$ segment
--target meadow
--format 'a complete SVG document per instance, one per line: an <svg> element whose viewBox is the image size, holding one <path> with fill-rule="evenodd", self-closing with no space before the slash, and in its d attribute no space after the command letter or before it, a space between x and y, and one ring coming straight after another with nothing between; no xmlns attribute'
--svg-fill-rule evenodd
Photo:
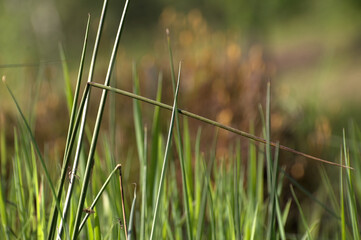
<svg viewBox="0 0 361 240"><path fill-rule="evenodd" d="M44 83L41 71L25 95L13 90L13 76L2 75L2 88L6 90L6 97L16 113L16 120L1 113L0 132L0 214L1 220L0 235L2 239L242 239L360 239L359 204L361 175L360 152L361 131L355 122L349 122L338 141L338 148L324 159L294 148L287 142L279 142L272 130L277 127L277 116L272 113L273 85L271 78L273 71L263 59L261 47L255 46L249 50L249 57L240 64L241 50L237 44L238 39L230 34L230 39L210 30L197 11L188 14L174 31L166 28L164 35L165 41L155 44L166 49L167 57L158 59L148 56L137 65L119 53L119 45L127 17L128 0L124 5L105 73L96 72L101 37L104 33L108 3L104 0L93 46L88 35L95 33L93 16L88 16L76 80L70 77L65 51L60 47L63 81L60 86L64 99L44 94ZM182 61L175 59L172 36L178 36L180 47L184 52ZM169 9L162 14L165 20L177 14ZM309 142L317 144L323 139L316 134ZM199 36L209 36L210 41L206 43L199 42ZM194 51L199 55L199 61L190 57ZM319 127L327 132L326 124L322 120ZM132 82L120 83L130 75ZM87 68L86 56L92 57ZM154 67L158 63L160 70L155 73ZM130 68L132 72L123 71L122 67ZM305 171L310 168L312 174L305 175ZM57 128L67 128L66 134ZM61 112L54 117L52 110ZM211 75L217 82L208 81ZM49 144L46 139L57 139ZM242 102L238 95L245 95Z"/></svg>

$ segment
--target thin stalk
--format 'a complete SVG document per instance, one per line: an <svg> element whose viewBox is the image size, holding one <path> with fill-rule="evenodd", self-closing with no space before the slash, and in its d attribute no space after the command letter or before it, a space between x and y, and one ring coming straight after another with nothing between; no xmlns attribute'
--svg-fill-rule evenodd
<svg viewBox="0 0 361 240"><path fill-rule="evenodd" d="M177 108L178 113L200 121L220 128L236 134L261 143L266 143L266 139L251 134L229 126L224 125L218 122L201 116L179 108ZM107 86L93 82L87 83L93 87L107 90L119 94L136 99L162 108L168 110L172 111L172 106L138 95L127 91ZM313 160L327 164L340 167L349 169L354 170L354 168L352 167L337 163L322 159L290 148L283 145L279 145L279 149ZM273 147L277 147L277 142L270 142L269 144Z"/></svg>
<svg viewBox="0 0 361 240"><path fill-rule="evenodd" d="M134 182L135 186L133 198L130 214L129 221L128 235L128 239L131 240L133 235L133 227L132 229L133 223L135 209L136 195L136 185Z"/></svg>
<svg viewBox="0 0 361 240"><path fill-rule="evenodd" d="M356 203L354 187L353 187L351 174L350 170L346 170L346 180L347 186L346 191L347 195L348 205L350 217L352 228L353 235L353 239L358 240L360 239L359 230L359 226L357 216L357 207ZM345 131L343 128L343 151L345 162L345 163L348 167L350 163L349 153L347 148L346 141Z"/></svg>
<svg viewBox="0 0 361 240"><path fill-rule="evenodd" d="M69 143L67 138L66 150L64 154L63 166L62 170L60 183L57 194L59 200L61 197L64 183L66 178L68 166L72 149L74 144L76 133L80 120L81 115L82 117L82 126L80 130L79 139L80 139L83 133L84 128L83 126L85 121L88 103L88 94L90 94L90 90L87 86L84 91L83 98L80 104L76 120L73 127L69 126L69 130L71 129L72 134ZM101 29L102 24L105 12L104 7L103 8L102 15L100 21L97 35L92 57L88 78L88 82L92 81L92 77L98 48ZM51 222L48 236L48 240L52 239L55 232L55 228L57 220L58 211L55 207L52 212ZM75 172L73 168L71 177L74 178ZM61 235L62 227L59 227L59 235ZM67 208L66 206L63 215L66 215ZM73 110L76 105L77 104L73 103ZM83 46L83 54L85 48ZM81 66L83 64L81 59ZM78 72L81 73L82 69ZM78 77L78 83L80 80ZM70 121L70 125L73 123ZM79 149L79 143L77 148ZM77 164L73 164L73 167Z"/></svg>
<svg viewBox="0 0 361 240"><path fill-rule="evenodd" d="M160 179L157 195L154 213L153 218L150 240L152 240L154 236L155 225L157 221L158 209L160 200L160 196L164 182L164 178L168 157L170 146L173 130L176 108L179 85L180 76L179 75L175 94L173 108L168 135L164 157L162 169Z"/></svg>
<svg viewBox="0 0 361 240"><path fill-rule="evenodd" d="M87 44L88 35L90 23L90 15L88 15L88 19L84 41L82 55L80 62L77 84L75 92L75 97L72 108L71 117L69 125L68 135L67 142L65 149L64 158L65 156L62 172L62 178L61 187L59 187L59 193L60 197L62 193L62 187L64 183L65 177L67 174L68 167L72 148L73 148L74 141L68 140L71 139L71 133L74 129L77 130L78 126L75 127L73 116L75 115L75 111L78 99L78 94L83 71L85 55ZM84 99L84 104L82 112L82 121L80 126L77 147L73 165L70 175L69 184L66 198L64 203L62 215L64 220L66 220L67 215L69 207L69 203L71 198L78 162L84 128L87 112L88 105L88 101L90 94L90 89L88 93ZM95 46L94 47L90 70L88 78L88 82L90 82L92 78L95 61L98 47L98 38L100 38L100 33L98 33ZM61 221L58 228L58 233L57 238L60 239L62 235L63 227L65 223ZM105 14L105 10L106 6L103 6L103 14ZM101 19L99 24L101 28L102 18ZM79 108L79 114L81 111ZM71 144L71 146L68 145ZM56 217L55 220L56 223Z"/></svg>
<svg viewBox="0 0 361 240"><path fill-rule="evenodd" d="M143 165L141 171L142 171L141 182L142 191L141 210L141 218L140 225L141 223L140 230L140 238L141 240L145 239L145 232L146 212L146 203L147 179L147 129L145 126L144 133L144 160Z"/></svg>
<svg viewBox="0 0 361 240"><path fill-rule="evenodd" d="M124 233L126 238L126 240L128 240L127 226L125 210L124 192L122 177L122 174L121 167L119 169L119 181L121 197L122 208L123 216Z"/></svg>
<svg viewBox="0 0 361 240"><path fill-rule="evenodd" d="M345 214L344 197L344 190L343 186L344 182L343 175L343 169L340 169L340 174L339 178L340 184L340 213L341 219L340 223L341 231L341 238L342 240L346 240L346 225ZM342 164L342 148L341 146L340 157L340 161Z"/></svg>
<svg viewBox="0 0 361 240"><path fill-rule="evenodd" d="M269 81L268 80L267 87L266 110L265 132L266 144L266 149L267 171L267 177L268 193L270 196L270 201L268 211L269 212L268 219L268 224L267 239L275 239L275 204L274 206L275 201L274 200L276 193L275 194L276 188L276 175L275 177L276 172L273 172L273 167L271 155L271 148L270 144L271 132L270 126L271 128L270 108L271 102L270 91L271 86Z"/></svg>
<svg viewBox="0 0 361 240"><path fill-rule="evenodd" d="M175 116L176 134L178 140L177 142L179 147L178 150L179 154L182 178L183 201L184 202L186 218L187 234L189 240L193 240L192 225L189 203L193 201L189 198L192 197L188 195L187 177L186 174L184 157L180 130L178 113L176 110ZM171 75L173 90L175 93L175 74L173 60L172 50L170 42L169 29L166 30L167 36L168 48L170 61ZM181 61L179 64L179 71L180 73L181 65ZM177 106L174 107L177 108Z"/></svg>
<svg viewBox="0 0 361 240"><path fill-rule="evenodd" d="M109 175L108 177L99 191L89 208L91 210L93 210L99 199L103 193L110 181L112 177L116 172L119 169L121 169L121 164L118 164L114 169ZM81 223L79 227L78 231L79 233L82 229L85 223L90 215L90 213L86 213L86 214Z"/></svg>
<svg viewBox="0 0 361 240"><path fill-rule="evenodd" d="M84 179L83 183L77 211L76 216L75 225L74 229L78 229L80 224L80 220L85 199L88 185L90 180L91 170L94 164L94 155L100 127L107 95L107 91L103 90L98 110L97 118L95 124L94 130L89 152ZM111 76L118 47L125 17L129 0L126 0L121 19L119 25L111 56L105 81L105 86L109 85L110 78ZM72 239L77 239L78 235L78 231L74 231Z"/></svg>

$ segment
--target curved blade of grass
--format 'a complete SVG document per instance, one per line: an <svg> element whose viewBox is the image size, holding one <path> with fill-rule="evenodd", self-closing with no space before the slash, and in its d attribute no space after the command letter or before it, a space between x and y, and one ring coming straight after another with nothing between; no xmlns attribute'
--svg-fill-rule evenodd
<svg viewBox="0 0 361 240"><path fill-rule="evenodd" d="M154 235L155 225L157 221L158 209L160 200L160 196L164 182L164 177L166 169L169 152L171 141L173 130L177 102L177 98L179 89L179 86L180 74L179 74L174 100L173 109L171 117L169 130L167 139L166 146L163 163L160 179L157 195L153 218L152 226L151 231L150 240L152 240Z"/></svg>
<svg viewBox="0 0 361 240"><path fill-rule="evenodd" d="M191 172L186 172L185 165L185 161L184 157L181 137L180 126L179 122L178 111L175 111L175 117L176 133L177 141L176 140L180 161L181 170L182 178L183 202L184 202L186 216L187 234L189 240L193 240L192 227L192 223L191 218L192 214L189 206L193 202L192 197L189 190L189 186L187 184L188 179L191 179ZM175 72L173 63L173 59L172 50L170 42L169 29L166 29L167 37L168 47L170 62L171 74L173 90L175 93ZM179 70L178 79L180 75L181 61L179 66ZM176 110L179 107L175 106ZM191 165L190 163L187 165ZM186 143L187 146L187 140Z"/></svg>
<svg viewBox="0 0 361 240"><path fill-rule="evenodd" d="M218 122L184 110L178 108L177 111L181 114L189 117L217 127L228 131L249 139L265 144L266 140L262 138L240 130L235 128L224 125ZM87 83L95 88L105 89L109 91L129 97L134 98L147 103L172 111L172 106L141 96L135 94L127 91L107 86L98 83L92 82ZM283 145L279 145L280 150L283 150L313 160L327 164L344 168L352 169L353 170L354 168L337 163L325 160L290 148ZM269 142L272 147L277 147L277 142Z"/></svg>
<svg viewBox="0 0 361 240"><path fill-rule="evenodd" d="M135 210L136 195L136 183L135 185L134 194L131 208L129 220L128 235L128 240L131 240L133 235L132 236L133 227L132 229L133 223L133 221Z"/></svg>
<svg viewBox="0 0 361 240"><path fill-rule="evenodd" d="M94 155L98 136L101 122L107 95L107 91L103 90L98 110L97 118L95 124L91 143L87 162L85 174L78 206L75 223L75 228L73 229L78 229L79 225L86 194L88 185L90 178L90 173L92 168L94 164ZM118 47L125 17L129 0L126 0L122 15L120 21L117 33L112 52L104 85L108 85L110 80ZM76 239L78 235L78 231L74 231L72 239Z"/></svg>
<svg viewBox="0 0 361 240"><path fill-rule="evenodd" d="M118 164L109 175L108 177L99 191L96 196L89 208L91 210L93 210L102 194L106 188L110 181L112 177L116 172L117 170L121 169L121 164ZM86 213L79 227L78 231L79 233L82 229L85 223L90 215L89 213Z"/></svg>

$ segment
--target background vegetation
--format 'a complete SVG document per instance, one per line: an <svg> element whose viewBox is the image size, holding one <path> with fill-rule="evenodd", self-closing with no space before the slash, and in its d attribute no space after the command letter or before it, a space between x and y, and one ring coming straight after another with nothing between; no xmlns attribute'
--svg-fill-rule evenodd
<svg viewBox="0 0 361 240"><path fill-rule="evenodd" d="M356 1L277 1L163 1L159 0L154 2L133 1L130 5L110 85L133 92L134 74L132 67L135 62L141 95L156 99L160 72L162 77L162 101L172 105L173 92L165 29L169 27L175 62L183 60L182 74L178 106L230 126L265 137L259 105L265 109L267 80L271 78L271 139L289 147L332 161L339 161L343 127L347 129L346 139L351 147L351 165L357 167L359 142L357 126L361 116L359 112L360 60L360 4ZM35 1L31 2L2 0L0 4L0 26L2 30L0 44L0 75L6 75L7 82L23 110L50 171L52 180L56 183L61 171L61 156L65 147L71 96L74 92L86 22L87 12L92 15L85 66L89 65L102 3L98 1ZM192 119L181 123L183 134L190 187L190 204L197 213L201 210L202 195L200 188L207 174L202 161L210 163L212 154L216 155L215 173L208 173L215 185L208 197L230 192L235 193L232 178L241 178L239 206L250 207L251 212L241 212L238 224L244 228L240 231L248 237L252 236L251 226L257 226L258 238L267 232L269 225L267 212L272 191L259 185L266 167L261 160L265 160L262 144L256 147L249 140L239 139L236 135L220 130L216 147L209 147L215 136L215 129ZM5 85L0 85L1 181L6 208L15 204L18 210L6 210L9 215L19 217L21 224L14 218L11 224L13 231L24 229L22 235L33 234L25 225L37 224L26 221L26 214L19 210L19 201L27 196L41 196L35 186L43 186L32 178L36 163L29 164L25 174L15 167L26 157L30 163L33 146L27 145L27 133ZM116 163L122 163L125 169L126 189L133 189L131 183L136 182L141 185L141 156L139 152L141 145L136 138L131 99L113 96L106 105L97 152L99 177L91 187L98 190ZM279 182L281 211L289 212L285 232L296 239L311 230L312 238L333 237L332 228L323 225L325 210L315 211L314 201L302 191L296 190L306 218L304 222L299 210L290 189L290 179ZM342 193L339 178L328 179L319 165L309 160L281 151L279 160L286 173L298 181L305 189L332 208L341 219L340 198L334 199L326 195L327 190L334 189L336 195ZM170 165L169 180L166 184L165 201L170 201L169 209L179 208L169 220L163 211L163 236L169 236L171 229L182 229L173 234L175 238L185 236L186 228L182 202L176 202L182 188L181 173L175 163ZM100 50L93 81L103 82L117 26L124 3L110 1L100 45ZM203 231L205 237L218 227L218 237L236 234L236 215L224 226L228 213L234 213L236 195L225 195L225 199L215 197L209 205L216 212L208 214L204 221L221 221ZM94 89L91 97L87 131L88 137L83 148L88 149L101 91ZM101 230L106 235L116 234L116 217L105 207L101 222L112 223ZM154 108L141 104L141 128L154 126ZM170 117L169 113L160 110L159 125L164 145ZM27 179L27 193L13 190L24 180L13 178L23 174ZM345 236L351 236L354 220L346 213ZM51 205L50 189L45 188L44 211ZM326 167L327 174L339 176L340 170ZM191 211L193 226L197 230L198 215ZM126 194L128 210L134 193L130 190ZM232 164L237 158L240 170L232 173ZM252 198L258 198L259 206L249 205ZM342 232L342 225L334 219L337 232ZM153 200L148 199L146 207L153 211ZM360 194L360 187L356 184L352 194ZM250 169L253 161L259 161L257 169ZM39 170L38 182L44 174ZM120 211L120 206L116 205L111 208ZM109 196L119 190L109 190ZM155 134L149 130L149 139ZM178 159L174 148L173 158ZM136 223L138 234L140 223ZM348 157L345 149L343 158ZM88 74L86 66L84 76Z"/></svg>

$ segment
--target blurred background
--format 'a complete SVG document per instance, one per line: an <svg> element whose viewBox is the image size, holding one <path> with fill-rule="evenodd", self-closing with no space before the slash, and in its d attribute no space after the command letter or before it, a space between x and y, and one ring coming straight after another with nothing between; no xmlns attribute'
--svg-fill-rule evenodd
<svg viewBox="0 0 361 240"><path fill-rule="evenodd" d="M266 82L270 79L272 88L272 137L287 146L326 159L335 160L341 143L342 129L348 127L351 122L360 122L361 82L361 2L354 0L337 1L333 0L305 1L286 0L240 1L231 0L167 1L163 0L130 2L112 81L113 86L132 91L132 64L136 63L141 83L141 94L150 98L155 98L159 73L163 76L163 102L171 103L172 99L168 54L165 29L169 28L176 67L179 60L183 60L179 107L239 129L261 135L261 125L259 105L265 106ZM102 0L55 1L51 0L0 0L0 76L5 75L8 82L25 113L34 108L36 112L35 131L37 140L55 159L59 159L65 143L68 111L65 94L64 67L67 66L69 76L74 88L79 64L88 13L92 16L85 70L88 67L102 5ZM110 0L95 71L94 81L103 83L117 27L124 2ZM119 156L125 156L131 151L127 147L134 144L132 115L130 111L132 101L124 97L116 97L117 116L116 121L119 128L116 132L119 146ZM4 86L0 84L0 127L6 131L7 139L12 142L12 133L18 117L16 110ZM282 152L281 160L293 177L312 188L313 172L310 162ZM237 137L221 130L218 154L226 154L228 143ZM94 89L91 103L90 126L94 122L100 91ZM204 127L203 139L211 139L215 129L190 120L190 128ZM144 121L150 127L153 107L142 105L144 111L150 114ZM164 129L167 129L169 114L164 112ZM64 48L66 62L62 60L59 48ZM106 131L108 119L102 125Z"/></svg>
<svg viewBox="0 0 361 240"><path fill-rule="evenodd" d="M348 126L350 120L360 121L359 104L361 97L359 93L361 70L359 66L361 49L360 17L361 4L356 0L341 1L324 0L318 1L251 1L170 1L158 0L154 1L131 1L119 50L114 77L118 87L128 90L132 89L131 65L136 62L141 81L141 94L154 99L159 72L163 74L164 102L171 102L169 65L165 29L170 28L175 63L184 60L180 99L181 107L240 129L249 131L250 125L260 126L258 104L264 104L266 80L272 80L272 125L274 137L289 146L326 158L335 154L328 147L339 147L339 137L343 128ZM37 107L37 139L47 144L64 142L66 124L55 120L67 112L64 94L64 73L62 63L67 64L69 75L74 87L79 63L87 16L90 12L92 19L85 70L88 66L103 1L44 1L0 0L0 7L0 75L4 75L25 109L31 106L34 94L40 89ZM94 80L103 83L116 30L124 3L120 1L110 1L105 23ZM8 134L11 138L15 109L2 85L0 91L1 126L8 125ZM120 113L128 113L126 106L130 104L129 100L122 98L117 102ZM132 121L124 117L119 123L126 127L132 127ZM61 61L59 45L64 49L66 61ZM35 82L40 77L43 81L39 87ZM85 71L84 83L87 75Z"/></svg>

